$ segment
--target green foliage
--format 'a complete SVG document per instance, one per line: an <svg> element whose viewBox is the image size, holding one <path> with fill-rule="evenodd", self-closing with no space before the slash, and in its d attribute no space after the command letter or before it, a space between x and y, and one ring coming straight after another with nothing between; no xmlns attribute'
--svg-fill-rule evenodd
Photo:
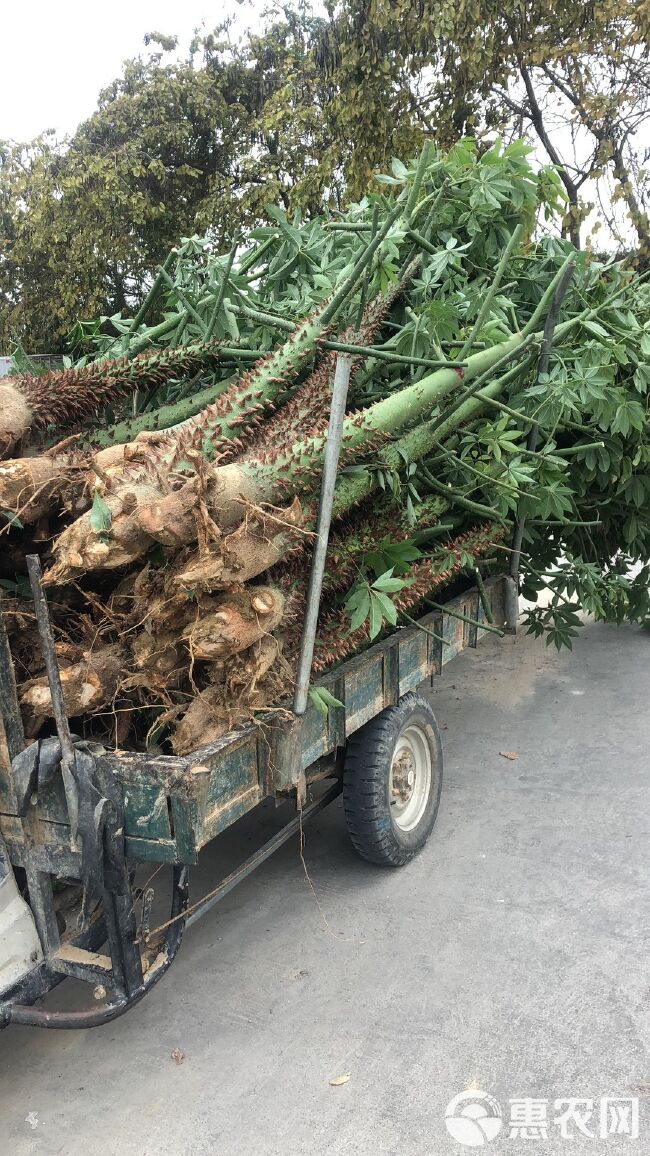
<svg viewBox="0 0 650 1156"><path fill-rule="evenodd" d="M398 593L412 584L411 580L394 576L393 567L371 582L363 581L356 584L345 600L345 609L350 619L350 632L356 631L367 621L369 638L373 641L386 623L391 626L397 625L397 609L390 595Z"/></svg>
<svg viewBox="0 0 650 1156"><path fill-rule="evenodd" d="M111 511L99 492L95 492L89 516L90 525L93 531L101 538L105 538L110 530L112 522L112 516Z"/></svg>
<svg viewBox="0 0 650 1156"><path fill-rule="evenodd" d="M558 603L548 607L540 607L529 610L525 616L525 623L527 627L527 632L537 637L545 635L546 645L555 645L558 651L564 647L572 650L572 639L577 636L581 624L581 620L577 612L579 604L572 606L565 603Z"/></svg>
<svg viewBox="0 0 650 1156"><path fill-rule="evenodd" d="M393 508L402 529L415 523L433 494L450 519L427 529L427 538L395 544L385 536L357 551L358 580L344 601L352 632L366 625L371 640L398 623L395 595L411 584L410 573L425 540L433 574L472 568L475 560L458 533L480 521L504 525L524 516L523 564L527 589L552 588L552 606L535 610L529 624L560 647L575 637L577 604L608 620L647 614L647 596L631 570L650 557L650 462L647 355L650 333L650 292L623 264L600 261L547 233L536 241L535 222L557 203L557 180L541 181L521 142L495 142L488 151L466 138L447 151L426 149L421 164L393 160L389 173L344 210L337 205L311 215L267 202L265 223L255 222L226 254L210 235L186 234L160 267L144 308L121 309L75 328L76 351L101 379L103 358L153 349L164 371L145 380L144 361L127 360L122 369L139 390L109 416L130 430L155 430L187 413L178 403L215 400L222 385L272 349L252 379L244 378L240 416L244 430L252 399L286 397L361 313L417 259L416 274L404 282L354 369L344 429L342 476L336 491L337 516L375 492L380 503ZM297 494L314 499L324 443L320 393L314 397L312 376L303 395L297 388L289 436L267 450L258 448L242 463L261 499L279 503ZM550 362L538 373L541 334L557 281L569 263L576 267L557 319ZM238 402L223 417L208 410L197 421L203 453L210 458L220 431L232 439ZM111 511L97 494L90 516L91 531L110 542ZM188 462L165 445L150 457L182 478ZM323 334L322 310L346 286L334 329ZM194 351L194 359L185 373L172 369ZM368 244L374 229L379 247L370 261ZM369 263L348 281L363 252Z"/></svg>
<svg viewBox="0 0 650 1156"><path fill-rule="evenodd" d="M240 58L215 36L201 66L191 59L170 65L163 60L163 50L125 64L122 76L100 94L97 112L79 127L72 140L59 144L47 135L27 145L5 145L0 152L0 198L5 224L0 245L0 345L8 345L14 333L24 334L30 348L56 349L78 316L111 315L141 298L152 270L162 261L177 238L209 223L220 235L230 236L250 212L255 216L262 198L274 197L278 189L268 182L254 183L249 164L250 194L241 205L242 183L241 161L251 150L259 129L256 122L262 84L272 89L273 79L246 55Z"/></svg>
<svg viewBox="0 0 650 1156"><path fill-rule="evenodd" d="M478 401L466 412L452 392L444 436L424 465L418 459L421 428L363 463L344 467L346 479L363 481L370 473L382 499L402 508L405 524L414 524L421 501L431 492L446 495L456 516L448 529L457 531L457 515L527 519L523 561L547 576L554 573L563 550L570 553L580 581L575 594L586 608L609 619L621 613L624 572L611 579L612 560L622 548L630 565L646 559L650 550L647 348L650 329L650 293L624 267L577 255L573 281L560 315L548 372L538 375L536 348L505 374L507 413ZM519 218L531 228L538 212L539 181L523 150L514 144L480 153L472 141L461 141L447 154L433 152L416 214L422 242L420 270L384 328L381 349L399 356L394 363L370 357L352 381L352 406L366 406L395 394L427 372L409 361L409 357L455 356L475 326L504 249ZM214 315L214 335L251 351L283 343L289 325L307 315L346 275L375 215L381 221L390 209L382 193L370 191L343 214L336 211L305 219L270 205L271 224L254 228L223 285L227 261L205 240L190 237L181 246L162 297L164 325L133 324L119 315L87 338L88 355L130 351L152 341L174 343L180 325L187 341L201 340L202 327ZM568 245L547 236L534 245L530 239L510 256L500 291L493 294L479 336L481 344L498 347L526 325L567 256ZM399 582L421 554L413 542L394 544L384 538L360 560L360 576L345 603L354 630L366 622L373 638L397 616L390 592L381 588L382 575ZM370 298L381 292L387 262L399 269L408 239L403 225L395 225L372 268L367 288ZM558 645L571 640L576 624L560 602L532 619ZM443 544L430 556L441 572L458 567L458 551ZM401 179L413 180L414 167L394 163L386 187L400 190ZM540 426L535 453L527 447L531 422ZM357 316L358 296L349 301L347 321ZM498 398L497 383L488 376L482 384ZM461 565L470 567L473 559L461 550ZM188 389L182 382L165 388Z"/></svg>
<svg viewBox="0 0 650 1156"><path fill-rule="evenodd" d="M602 568L595 563L572 557L560 559L547 573L542 574L532 568L529 562L524 563L524 579L522 590L524 597L534 600L541 591L549 591L552 596L549 604L530 608L523 614L527 632L539 637L545 635L546 644L572 649L572 641L577 635L586 615L591 615L597 620L620 624L627 620L644 625L650 618L650 565L635 567L630 557L621 552L610 564Z"/></svg>
<svg viewBox="0 0 650 1156"><path fill-rule="evenodd" d="M4 579L0 579L0 588L17 597L31 599L31 588L29 580L26 576L18 576L16 580Z"/></svg>
<svg viewBox="0 0 650 1156"><path fill-rule="evenodd" d="M365 554L361 561L362 567L374 572L377 579L388 572L399 576L408 573L411 563L422 557L422 553L411 539L392 543L386 535L377 544L376 549Z"/></svg>
<svg viewBox="0 0 650 1156"><path fill-rule="evenodd" d="M344 708L344 704L338 699L325 687L311 687L308 692L308 696L309 700L320 714L327 718L330 708Z"/></svg>

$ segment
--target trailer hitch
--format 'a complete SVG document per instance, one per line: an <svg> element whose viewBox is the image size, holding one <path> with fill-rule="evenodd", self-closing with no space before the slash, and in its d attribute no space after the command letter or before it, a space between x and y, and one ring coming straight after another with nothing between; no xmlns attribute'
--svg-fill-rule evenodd
<svg viewBox="0 0 650 1156"><path fill-rule="evenodd" d="M32 1004L68 975L89 979L72 968L66 971L57 970L47 959L19 985L0 1000L0 1029L11 1024L31 1025L53 1029L76 1029L101 1026L116 1019L142 999L169 969L181 945L186 922L185 917L188 901L188 868L184 865L175 865L173 869L172 896L170 922L162 942L157 944L155 954L146 972L140 971L140 980L127 988L122 984L115 984L112 993L98 1005L75 1011L52 1011ZM113 954L113 972L117 973L117 960ZM113 951L113 940L109 925L109 942Z"/></svg>

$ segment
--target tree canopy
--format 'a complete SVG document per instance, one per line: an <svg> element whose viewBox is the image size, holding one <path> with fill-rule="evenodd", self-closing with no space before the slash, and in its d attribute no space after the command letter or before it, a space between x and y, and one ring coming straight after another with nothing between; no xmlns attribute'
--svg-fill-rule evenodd
<svg viewBox="0 0 650 1156"><path fill-rule="evenodd" d="M609 228L610 244L649 252L647 155L641 142L650 94L650 0L536 0L522 5L521 0L341 0L318 17L305 6L279 8L259 31L235 41L225 26L194 40L187 58L178 60L175 39L155 33L148 37L148 53L125 64L121 76L99 94L97 111L62 143L47 134L30 144L0 143L0 348L5 353L18 338L35 351L62 348L75 319L125 311L141 301L154 272L180 237L208 232L222 251L229 250L240 229L268 219L267 205L280 203L289 214L309 215L325 200L337 205L359 196L376 168L386 169L392 156L410 156L428 136L447 146L464 133L483 139L527 135L558 166L568 198L564 229L576 243L586 240L588 214L593 205Z"/></svg>

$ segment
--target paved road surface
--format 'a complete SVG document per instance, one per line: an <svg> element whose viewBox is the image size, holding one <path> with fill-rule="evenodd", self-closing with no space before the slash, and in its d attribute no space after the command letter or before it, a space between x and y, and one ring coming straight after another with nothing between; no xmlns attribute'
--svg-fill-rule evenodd
<svg viewBox="0 0 650 1156"><path fill-rule="evenodd" d="M527 637L484 642L449 666L432 696L447 750L443 799L433 839L414 863L399 871L378 870L357 859L347 838L339 801L307 828L305 854L312 892L294 845L288 845L191 932L172 971L139 1008L104 1030L58 1034L17 1027L0 1033L0 1151L2 1155L247 1156L439 1156L470 1151L447 1135L443 1116L449 1099L472 1086L497 1096L505 1113L501 1133L481 1150L497 1153L650 1152L650 1058L648 1052L648 855L650 828L650 637L632 628L587 627L573 654L557 655ZM641 1097L641 1138L561 1140L552 1105L557 1098ZM548 1140L509 1138L510 1098L531 1097L550 1102ZM266 808L224 839L218 862L231 867L279 823L279 814ZM331 1087L330 1079L348 1073L348 1082ZM597 1109L585 1127L598 1130Z"/></svg>

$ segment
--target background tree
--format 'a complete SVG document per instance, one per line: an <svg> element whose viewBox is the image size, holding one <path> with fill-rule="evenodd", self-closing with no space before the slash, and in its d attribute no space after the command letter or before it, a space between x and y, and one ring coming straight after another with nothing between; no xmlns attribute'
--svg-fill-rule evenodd
<svg viewBox="0 0 650 1156"><path fill-rule="evenodd" d="M0 244L0 344L6 348L14 334L24 334L32 348L56 348L76 317L120 310L141 295L147 276L180 237L195 232L204 202L211 204L215 227L232 229L233 191L240 187L239 160L242 149L251 146L256 105L260 98L254 73L230 54L212 58L209 69L196 65L193 57L184 62L163 63L163 52L171 50L176 42L155 36L159 49L147 59L126 62L122 76L100 94L97 112L79 127L72 139L60 146L48 135L27 146L5 145L0 156L0 202L4 227Z"/></svg>
<svg viewBox="0 0 650 1156"><path fill-rule="evenodd" d="M459 26L453 35L468 64L463 77L467 92L459 92L460 102L470 103L473 93L483 93L488 100L483 122L538 139L550 160L559 167L568 198L567 230L576 246L580 244L581 226L595 202L615 241L625 247L635 231L642 252L650 253L650 225L647 212L650 187L644 165L650 155L643 139L650 118L650 59L648 41L650 6L646 0L602 0L598 3L507 3L481 5L491 30L490 53L487 59L472 53L466 27ZM617 202L622 202L626 213L617 212Z"/></svg>
<svg viewBox="0 0 650 1156"><path fill-rule="evenodd" d="M650 252L648 209L650 184L645 166L650 156L644 137L650 120L650 3L646 0L526 0L444 0L415 4L410 0L348 0L334 10L324 36L323 59L336 76L337 129L352 143L347 175L357 188L368 180L368 157L375 158L377 142L393 150L399 140L415 146L408 134L430 133L447 146L465 132L479 134L496 129L509 136L522 134L539 143L561 173L569 204L565 228L579 246L581 225L595 201L615 241L627 247L635 233L642 251ZM625 216L615 209L622 201Z"/></svg>
<svg viewBox="0 0 650 1156"><path fill-rule="evenodd" d="M153 33L150 56L125 63L122 76L100 94L97 111L62 145L47 135L29 145L0 145L0 348L5 353L19 336L35 351L60 349L75 319L122 311L141 300L154 270L181 236L208 232L219 249L227 251L240 228L268 220L266 205L280 202L288 213L312 214L325 198L337 205L362 194L375 168L386 170L391 156L412 156L427 135L448 146L461 135L527 137L559 167L568 199L564 229L577 246L586 239L593 205L609 231L607 244L650 254L648 149L642 139L650 111L650 0L419 0L330 0L324 16L286 6L269 15L263 30L236 40L226 26L194 41L187 60L170 59L176 40Z"/></svg>

